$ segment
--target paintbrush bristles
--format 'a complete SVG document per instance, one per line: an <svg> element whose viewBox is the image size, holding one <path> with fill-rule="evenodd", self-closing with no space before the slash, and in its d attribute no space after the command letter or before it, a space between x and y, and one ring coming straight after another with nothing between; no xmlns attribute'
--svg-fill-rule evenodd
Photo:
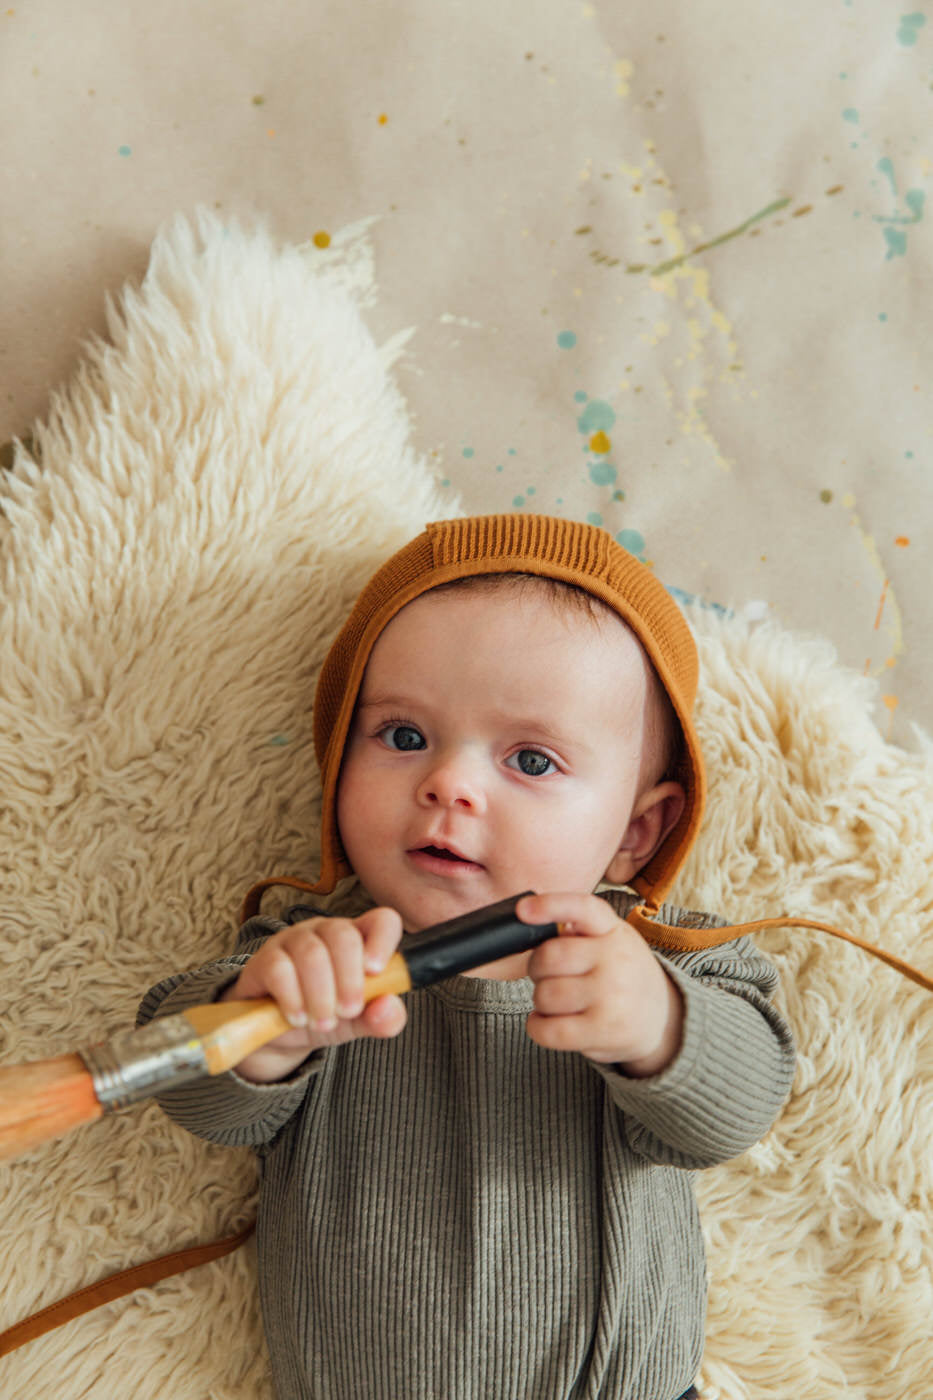
<svg viewBox="0 0 933 1400"><path fill-rule="evenodd" d="M0 1069L0 1159L14 1157L81 1124L99 1118L104 1111L96 1096L91 1075L78 1054L66 1054L48 1060Z"/></svg>

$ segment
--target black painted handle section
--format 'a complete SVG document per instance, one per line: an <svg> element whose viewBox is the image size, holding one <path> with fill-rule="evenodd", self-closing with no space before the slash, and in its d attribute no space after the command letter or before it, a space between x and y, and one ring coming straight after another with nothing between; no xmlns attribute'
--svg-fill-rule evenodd
<svg viewBox="0 0 933 1400"><path fill-rule="evenodd" d="M413 987L425 986L515 953L526 951L558 934L557 923L535 925L522 922L514 914L516 903L531 890L505 900L433 926L401 949L408 966Z"/></svg>

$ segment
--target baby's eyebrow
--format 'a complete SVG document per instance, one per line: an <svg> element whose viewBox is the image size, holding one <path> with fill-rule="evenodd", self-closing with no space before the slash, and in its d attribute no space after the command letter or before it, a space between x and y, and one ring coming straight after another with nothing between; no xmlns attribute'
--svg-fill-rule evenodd
<svg viewBox="0 0 933 1400"><path fill-rule="evenodd" d="M412 697L399 694L385 693L375 693L364 696L360 695L357 702L357 709L361 711L376 709L409 709L413 703Z"/></svg>

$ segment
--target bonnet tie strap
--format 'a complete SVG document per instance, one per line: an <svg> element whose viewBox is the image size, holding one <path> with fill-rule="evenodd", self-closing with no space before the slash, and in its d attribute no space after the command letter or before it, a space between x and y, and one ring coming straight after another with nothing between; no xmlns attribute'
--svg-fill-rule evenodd
<svg viewBox="0 0 933 1400"><path fill-rule="evenodd" d="M933 978L894 954L852 933L825 922L794 916L782 916L700 930L664 924L653 917L657 909L643 903L629 912L625 918L649 943L665 951L696 951L715 947L739 937L765 930L786 927L802 927L830 934L855 946L880 960L926 990L933 992Z"/></svg>

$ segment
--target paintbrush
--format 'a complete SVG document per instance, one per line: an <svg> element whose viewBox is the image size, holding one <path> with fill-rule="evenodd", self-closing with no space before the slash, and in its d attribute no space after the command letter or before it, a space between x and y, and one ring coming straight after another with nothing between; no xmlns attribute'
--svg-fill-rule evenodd
<svg viewBox="0 0 933 1400"><path fill-rule="evenodd" d="M139 1029L119 1032L105 1042L50 1059L0 1069L0 1159L11 1157L87 1122L203 1076L224 1073L265 1043L293 1028L270 998L201 1005L158 1019ZM514 915L519 895L426 929L392 957L382 972L365 978L364 1000L368 1002L385 993L402 994L535 946L560 932L558 924L527 925Z"/></svg>

